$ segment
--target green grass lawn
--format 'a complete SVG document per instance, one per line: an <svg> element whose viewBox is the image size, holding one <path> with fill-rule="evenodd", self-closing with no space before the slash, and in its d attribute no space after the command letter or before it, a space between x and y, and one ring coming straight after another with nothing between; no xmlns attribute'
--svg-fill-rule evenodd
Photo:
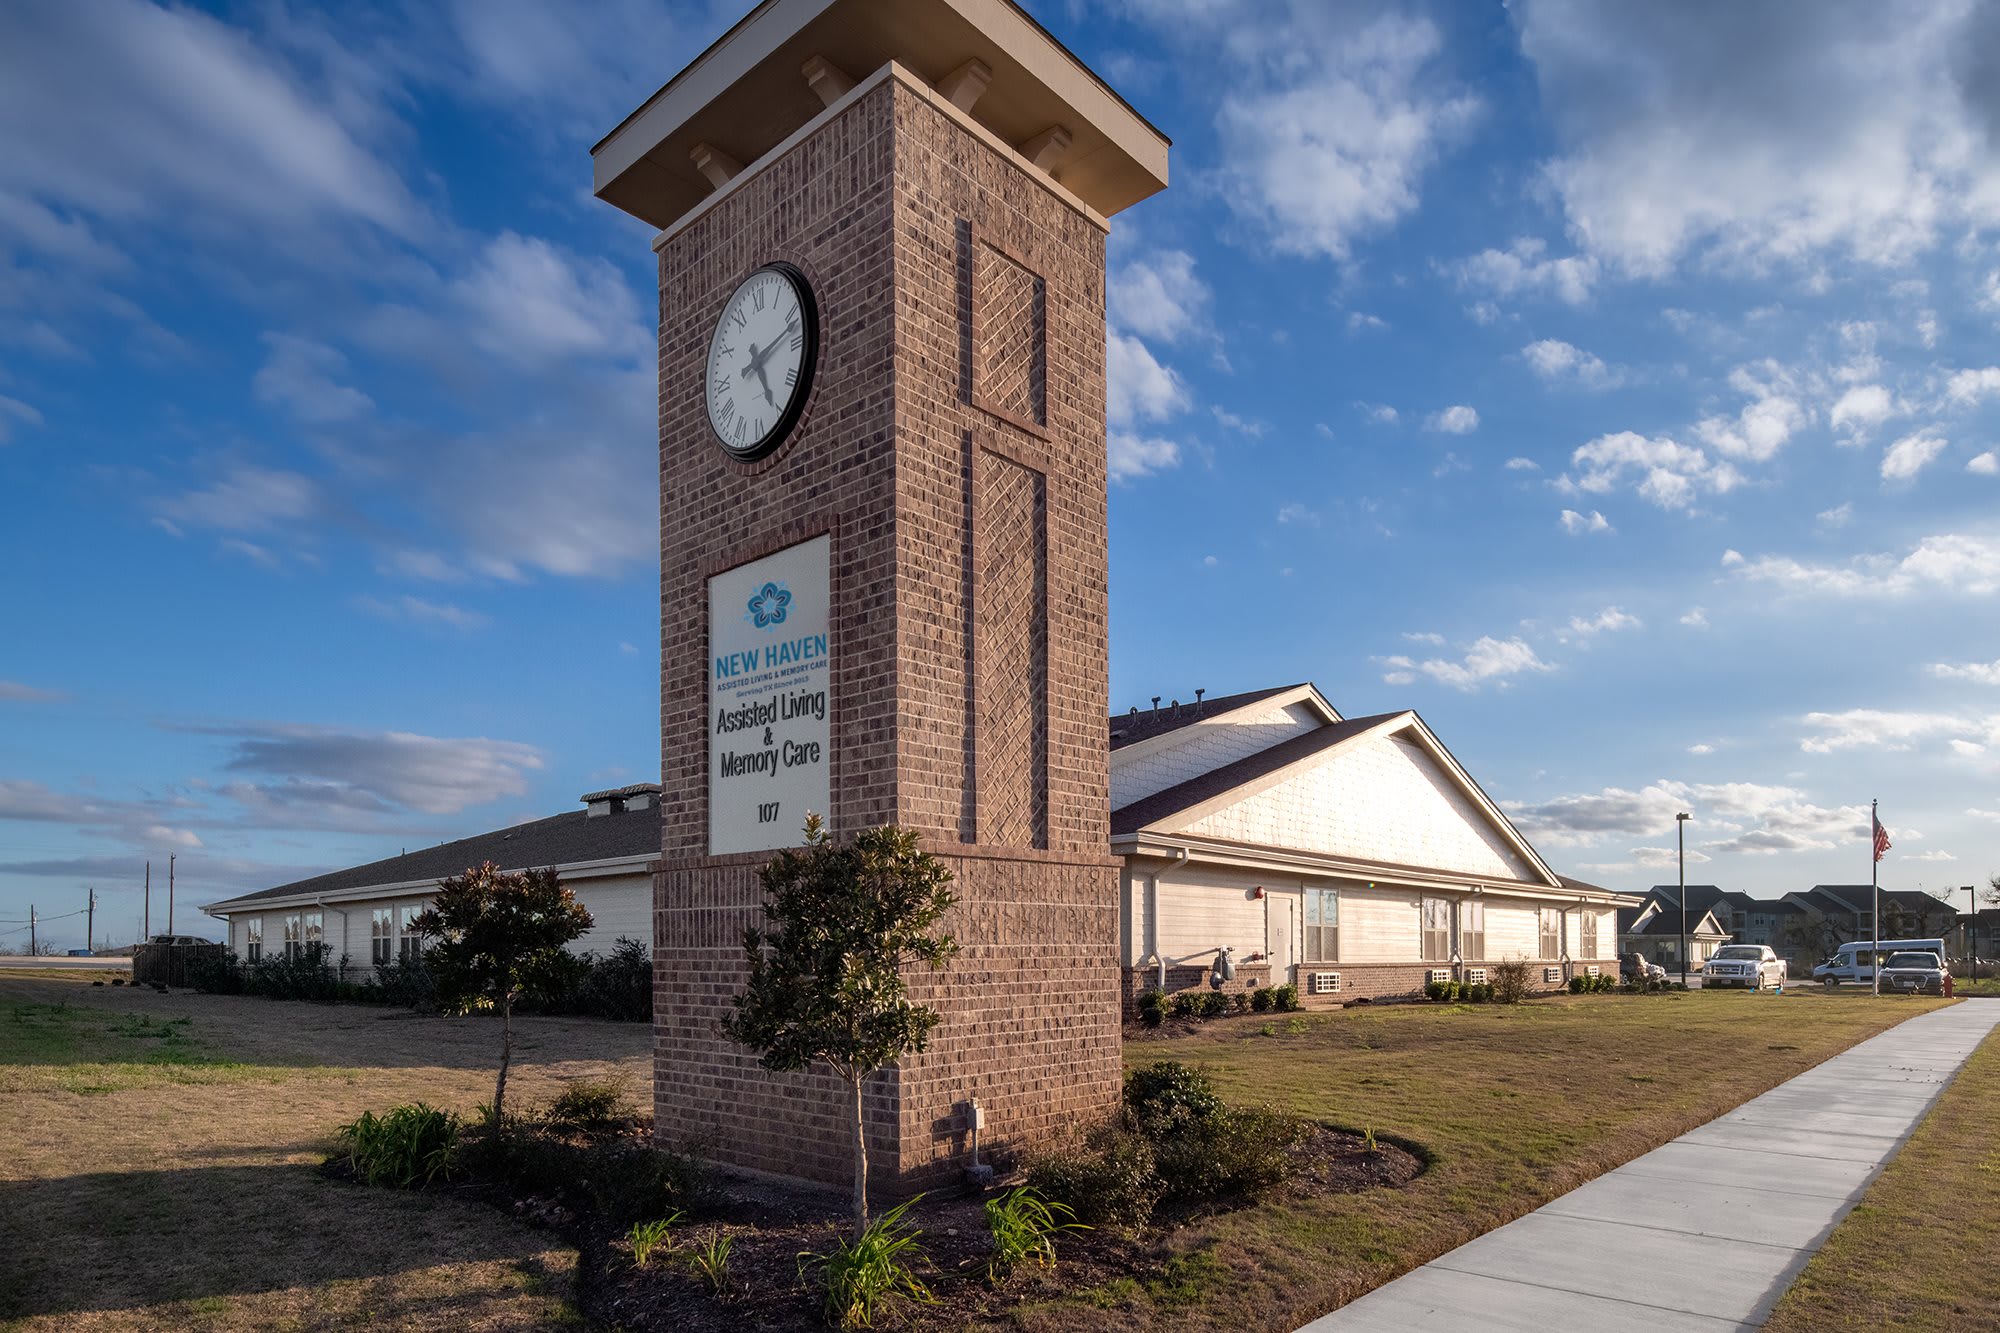
<svg viewBox="0 0 2000 1333"><path fill-rule="evenodd" d="M1811 1261L1764 1327L1774 1333L1817 1333L1821 1330L1989 1330L2000 1328L2000 1285L1991 1272L1992 1257L2000 1248L2000 1033L1984 1040L1917 1131Z"/></svg>
<svg viewBox="0 0 2000 1333"><path fill-rule="evenodd" d="M1942 1003L1936 1000L1808 991L1783 995L1731 993L1556 998L1515 1006L1365 1006L1332 1013L1219 1020L1188 1036L1127 1044L1127 1066L1169 1058L1201 1066L1233 1101L1274 1103L1333 1123L1414 1140L1434 1155L1431 1169L1406 1189L1307 1200L1278 1198L1158 1236L1159 1249L1179 1262L1157 1282L1119 1282L1017 1312L1014 1322L1029 1329L1291 1329L1745 1101L1879 1030Z"/></svg>

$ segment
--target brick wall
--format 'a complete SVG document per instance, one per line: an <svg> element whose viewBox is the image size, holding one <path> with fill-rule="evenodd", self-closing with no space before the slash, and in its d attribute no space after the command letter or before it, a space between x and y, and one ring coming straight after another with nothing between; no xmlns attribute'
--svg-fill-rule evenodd
<svg viewBox="0 0 2000 1333"><path fill-rule="evenodd" d="M948 972L910 977L914 995L945 1013L927 1051L873 1081L866 1104L871 1166L887 1191L931 1185L963 1164L963 1101L976 1095L988 1113L981 1144L1004 1154L1113 1105L1118 1091L1117 869L1108 848L1103 232L939 109L926 94L892 79L863 97L661 245L662 694L663 862L656 883L655 1115L663 1134L698 1142L724 1161L842 1184L851 1174L844 1090L824 1075L771 1076L716 1029L744 980L739 937L760 903L759 856L707 857L706 578L820 532L831 536L832 828L837 837L891 820L916 830L952 866L959 903L946 922L962 949ZM711 322L742 275L777 258L797 264L818 295L822 343L813 393L792 440L755 465L730 461L711 442L700 392Z"/></svg>

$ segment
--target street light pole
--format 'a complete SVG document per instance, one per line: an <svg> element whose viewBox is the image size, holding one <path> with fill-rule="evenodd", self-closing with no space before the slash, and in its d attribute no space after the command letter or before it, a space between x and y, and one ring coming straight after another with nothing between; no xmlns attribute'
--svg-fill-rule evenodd
<svg viewBox="0 0 2000 1333"><path fill-rule="evenodd" d="M1680 940L1681 982L1684 990L1688 983L1688 944L1684 834L1685 823L1692 817L1686 811L1676 814L1677 840L1677 856L1679 868Z"/></svg>
<svg viewBox="0 0 2000 1333"><path fill-rule="evenodd" d="M1968 894L1969 904L1965 930L1965 953L1968 971L1968 980L1976 982L1978 978L1976 936L1977 901L1975 885L1960 886Z"/></svg>

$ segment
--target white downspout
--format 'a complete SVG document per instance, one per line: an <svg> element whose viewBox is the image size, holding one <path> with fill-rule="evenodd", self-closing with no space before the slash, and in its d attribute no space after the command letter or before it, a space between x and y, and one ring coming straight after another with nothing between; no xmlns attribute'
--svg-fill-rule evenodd
<svg viewBox="0 0 2000 1333"><path fill-rule="evenodd" d="M1156 965L1157 989L1164 993L1166 989L1166 961L1159 948L1158 913L1159 889L1158 891L1159 873L1148 875L1146 914L1146 931L1148 946L1148 956ZM1185 847L1179 851L1178 858L1166 868L1166 873L1184 867L1191 858L1191 850Z"/></svg>

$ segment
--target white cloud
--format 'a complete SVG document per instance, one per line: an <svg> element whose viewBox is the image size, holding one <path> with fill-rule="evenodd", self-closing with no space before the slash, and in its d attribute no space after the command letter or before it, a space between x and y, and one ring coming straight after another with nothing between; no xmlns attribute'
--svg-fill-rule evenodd
<svg viewBox="0 0 2000 1333"><path fill-rule="evenodd" d="M1624 612L1619 607L1608 607L1593 617L1572 617L1568 624L1569 633L1585 638L1590 638L1602 633L1642 627L1642 622L1636 617Z"/></svg>
<svg viewBox="0 0 2000 1333"><path fill-rule="evenodd" d="M247 807L269 813L284 807L330 807L356 812L393 813L404 809L445 815L505 797L526 795L525 773L544 767L542 752L526 744L485 738L448 739L401 732L372 732L298 724L233 724L182 728L192 733L223 738L233 746L224 770L270 780L233 783L221 790Z"/></svg>
<svg viewBox="0 0 2000 1333"><path fill-rule="evenodd" d="M1377 316L1363 312L1357 311L1349 313L1347 320L1347 328L1350 333L1370 332L1384 330L1389 327L1386 321Z"/></svg>
<svg viewBox="0 0 2000 1333"><path fill-rule="evenodd" d="M388 601L365 595L355 598L355 605L370 614L386 619L407 621L424 624L441 625L460 630L470 630L484 626L488 619L485 615L449 604L437 603L406 595Z"/></svg>
<svg viewBox="0 0 2000 1333"><path fill-rule="evenodd" d="M245 465L229 468L223 476L205 487L154 502L157 513L174 524L207 527L233 532L262 531L307 518L318 507L318 492L313 482L297 472Z"/></svg>
<svg viewBox="0 0 2000 1333"><path fill-rule="evenodd" d="M1405 640L1440 647L1444 645L1446 641L1443 635L1435 632L1404 632L1402 636Z"/></svg>
<svg viewBox="0 0 2000 1333"><path fill-rule="evenodd" d="M1414 680L1414 673L1420 673L1450 687L1470 692L1489 682L1497 682L1504 689L1511 677L1530 672L1547 672L1555 669L1553 665L1542 660L1526 642L1518 637L1505 640L1484 636L1473 642L1460 660L1438 658L1417 661L1401 656L1377 659L1394 670L1383 678L1387 684L1407 684Z"/></svg>
<svg viewBox="0 0 2000 1333"><path fill-rule="evenodd" d="M1262 422L1243 417L1218 405L1211 405L1211 413L1218 423L1229 429L1254 438L1262 438L1267 432L1267 426Z"/></svg>
<svg viewBox="0 0 2000 1333"><path fill-rule="evenodd" d="M1987 130L1992 112L1991 79L1981 53L1992 50L1994 17L1980 6L1868 1L1814 5L1810 22L1792 22L1762 6L1720 6L1693 23L1678 6L1590 4L1583 0L1535 0L1512 10L1562 147L1546 174L1583 249L1638 275L1660 276L1689 254L1746 265L1786 262L1808 268L1840 254L1879 265L1897 265L1928 249L1949 228L1988 225L2000 214L2000 191Z"/></svg>
<svg viewBox="0 0 2000 1333"><path fill-rule="evenodd" d="M1705 756L1715 753L1716 747L1708 743L1697 743L1687 747L1687 754L1698 756Z"/></svg>
<svg viewBox="0 0 2000 1333"><path fill-rule="evenodd" d="M1211 291L1195 274L1195 258L1183 250L1164 250L1115 266L1107 283L1109 318L1113 327L1172 344L1208 334Z"/></svg>
<svg viewBox="0 0 2000 1333"><path fill-rule="evenodd" d="M1517 456L1509 458L1503 466L1505 471L1540 471L1540 464L1531 459Z"/></svg>
<svg viewBox="0 0 2000 1333"><path fill-rule="evenodd" d="M1347 7L1297 0L1277 8L1257 0L1187 6L1171 0L1141 4L1164 28L1198 44L1206 62L1221 61L1228 73L1217 80L1225 90L1216 118L1224 196L1237 212L1252 221L1281 253L1349 259L1356 240L1383 231L1417 208L1422 175L1479 110L1474 97L1444 91L1448 82L1435 65L1443 39L1429 20L1391 13L1364 19Z"/></svg>
<svg viewBox="0 0 2000 1333"><path fill-rule="evenodd" d="M1542 339L1525 346L1520 353L1531 369L1547 383L1572 383L1588 389L1608 389L1616 386L1623 378L1598 357L1562 340Z"/></svg>
<svg viewBox="0 0 2000 1333"><path fill-rule="evenodd" d="M1838 713L1814 712L1806 714L1804 723L1821 733L1801 740L1800 749L1811 754L1828 754L1843 750L1904 751L1927 739L1964 737L1964 733L1987 734L2000 725L2000 717L1979 721L1948 714L1870 709L1853 709Z"/></svg>
<svg viewBox="0 0 2000 1333"><path fill-rule="evenodd" d="M1186 410L1191 402L1186 388L1176 371L1161 364L1139 338L1114 331L1107 337L1108 420L1114 428L1144 421L1160 421Z"/></svg>
<svg viewBox="0 0 2000 1333"><path fill-rule="evenodd" d="M1594 844L1609 838L1643 837L1673 831L1676 812L1690 812L1689 841L1721 834L1721 838L1702 843L1711 852L1734 852L1758 855L1826 849L1866 835L1868 811L1866 806L1821 807L1796 788L1743 782L1707 784L1662 779L1636 791L1612 786L1598 792L1560 796L1538 803L1504 802L1513 821L1534 841L1553 846ZM1633 848L1634 854L1660 850Z"/></svg>
<svg viewBox="0 0 2000 1333"><path fill-rule="evenodd" d="M468 271L452 283L452 296L477 347L516 366L545 366L548 362L583 358L646 359L653 341L641 323L637 299L618 270L601 258L570 258L547 241L507 231L489 241Z"/></svg>
<svg viewBox="0 0 2000 1333"><path fill-rule="evenodd" d="M1954 738L1949 741L1949 745L1953 752L1961 756L1968 757L1976 756L1984 753L1987 748L1984 744L1961 738Z"/></svg>
<svg viewBox="0 0 2000 1333"><path fill-rule="evenodd" d="M1765 556L1753 562L1736 559L1742 577L1778 585L1787 591L1831 596L1900 598L1922 591L1944 591L1983 597L2000 591L2000 541L1968 534L1942 534L1926 538L1901 559L1883 554L1859 556L1844 565L1804 563L1787 557Z"/></svg>
<svg viewBox="0 0 2000 1333"><path fill-rule="evenodd" d="M1141 436L1127 431L1111 430L1107 436L1108 473L1112 481L1126 481L1177 466L1180 460L1179 446L1173 441L1161 438Z"/></svg>
<svg viewBox="0 0 2000 1333"><path fill-rule="evenodd" d="M2000 475L2000 452L1989 450L1971 458L1966 465L1966 471L1979 475L1991 476Z"/></svg>
<svg viewBox="0 0 2000 1333"><path fill-rule="evenodd" d="M2000 366L1956 371L1947 382L1946 395L1953 403L1963 406L1975 405L1986 398L2000 393Z"/></svg>
<svg viewBox="0 0 2000 1333"><path fill-rule="evenodd" d="M1954 855L1941 849L1928 851L1906 858L1914 862L1955 862L1958 858Z"/></svg>
<svg viewBox="0 0 2000 1333"><path fill-rule="evenodd" d="M1695 425L1696 436L1725 456L1755 462L1769 461L1810 418L1808 413L1795 398L1797 388L1790 372L1769 359L1754 365L1737 367L1730 376L1731 385L1750 399L1735 418L1708 416Z"/></svg>
<svg viewBox="0 0 2000 1333"><path fill-rule="evenodd" d="M1317 526L1319 522L1319 515L1309 509L1303 503L1291 502L1280 507L1276 515L1277 522L1281 524L1296 524Z"/></svg>
<svg viewBox="0 0 2000 1333"><path fill-rule="evenodd" d="M1844 502L1838 506L1819 512L1816 516L1817 525L1825 529L1832 530L1845 527L1851 520L1853 513L1853 506L1851 502Z"/></svg>
<svg viewBox="0 0 2000 1333"><path fill-rule="evenodd" d="M37 426L42 424L43 420L41 413L27 403L5 395L0 395L0 446L10 442L12 428L9 421L18 421Z"/></svg>
<svg viewBox="0 0 2000 1333"><path fill-rule="evenodd" d="M1546 257L1546 244L1538 238L1522 237L1506 250L1488 249L1458 262L1452 269L1462 286L1478 286L1503 297L1519 294L1552 296L1567 304L1576 305L1587 301L1600 275L1597 260L1586 256Z"/></svg>
<svg viewBox="0 0 2000 1333"><path fill-rule="evenodd" d="M1466 308L1467 315L1476 324L1484 326L1493 324L1500 316L1499 308L1494 302L1481 300L1474 303Z"/></svg>
<svg viewBox="0 0 2000 1333"><path fill-rule="evenodd" d="M257 400L285 408L300 420L313 425L333 424L351 420L372 411L374 401L362 391L335 381L346 369L346 358L340 351L311 339L269 331L262 337L270 352L265 365L254 375L252 387Z"/></svg>
<svg viewBox="0 0 2000 1333"><path fill-rule="evenodd" d="M1370 423L1383 425L1394 424L1399 420L1399 413L1395 407L1385 404L1373 404L1361 403L1356 405L1363 411L1366 418Z"/></svg>
<svg viewBox="0 0 2000 1333"><path fill-rule="evenodd" d="M1635 493L1662 509L1691 511L1702 493L1726 494L1744 480L1729 462L1712 462L1703 450L1665 437L1648 437L1628 431L1601 436L1576 449L1571 457L1578 475L1565 474L1556 484L1565 493L1609 494L1621 483L1636 478Z"/></svg>
<svg viewBox="0 0 2000 1333"><path fill-rule="evenodd" d="M1988 685L2000 686L2000 660L1990 663L1949 664L1944 663L1932 664L1928 669L1931 674L1941 679L1965 680Z"/></svg>
<svg viewBox="0 0 2000 1333"><path fill-rule="evenodd" d="M59 700L66 697L59 692L31 686L24 683L7 680L0 680L0 702L50 702Z"/></svg>
<svg viewBox="0 0 2000 1333"><path fill-rule="evenodd" d="M1696 606L1679 618L1679 623L1684 626L1701 629L1709 628L1709 622L1705 608Z"/></svg>
<svg viewBox="0 0 2000 1333"><path fill-rule="evenodd" d="M193 10L120 0L92 4L0 7L0 124L36 126L35 132L0 135L0 180L64 209L121 220L166 218L201 230L229 224L314 231L332 219L357 221L406 238L428 224L400 178L363 140L374 112L359 109L236 28Z"/></svg>
<svg viewBox="0 0 2000 1333"><path fill-rule="evenodd" d="M1927 429L1901 438L1888 448L1881 463L1881 476L1888 481L1906 481L1912 479L1947 447L1947 442L1933 430Z"/></svg>
<svg viewBox="0 0 2000 1333"><path fill-rule="evenodd" d="M1466 405L1453 405L1432 414L1426 419L1426 428L1433 431L1459 435L1471 433L1479 427L1479 416L1476 410Z"/></svg>
<svg viewBox="0 0 2000 1333"><path fill-rule="evenodd" d="M1589 533L1608 533L1614 531L1613 527L1600 511L1592 510L1587 514L1571 509L1562 509L1560 516L1560 524L1566 533L1573 535Z"/></svg>
<svg viewBox="0 0 2000 1333"><path fill-rule="evenodd" d="M1866 384L1848 388L1831 409L1829 420L1835 430L1845 432L1850 442L1863 442L1873 431L1897 412L1897 405L1888 390L1879 384Z"/></svg>

